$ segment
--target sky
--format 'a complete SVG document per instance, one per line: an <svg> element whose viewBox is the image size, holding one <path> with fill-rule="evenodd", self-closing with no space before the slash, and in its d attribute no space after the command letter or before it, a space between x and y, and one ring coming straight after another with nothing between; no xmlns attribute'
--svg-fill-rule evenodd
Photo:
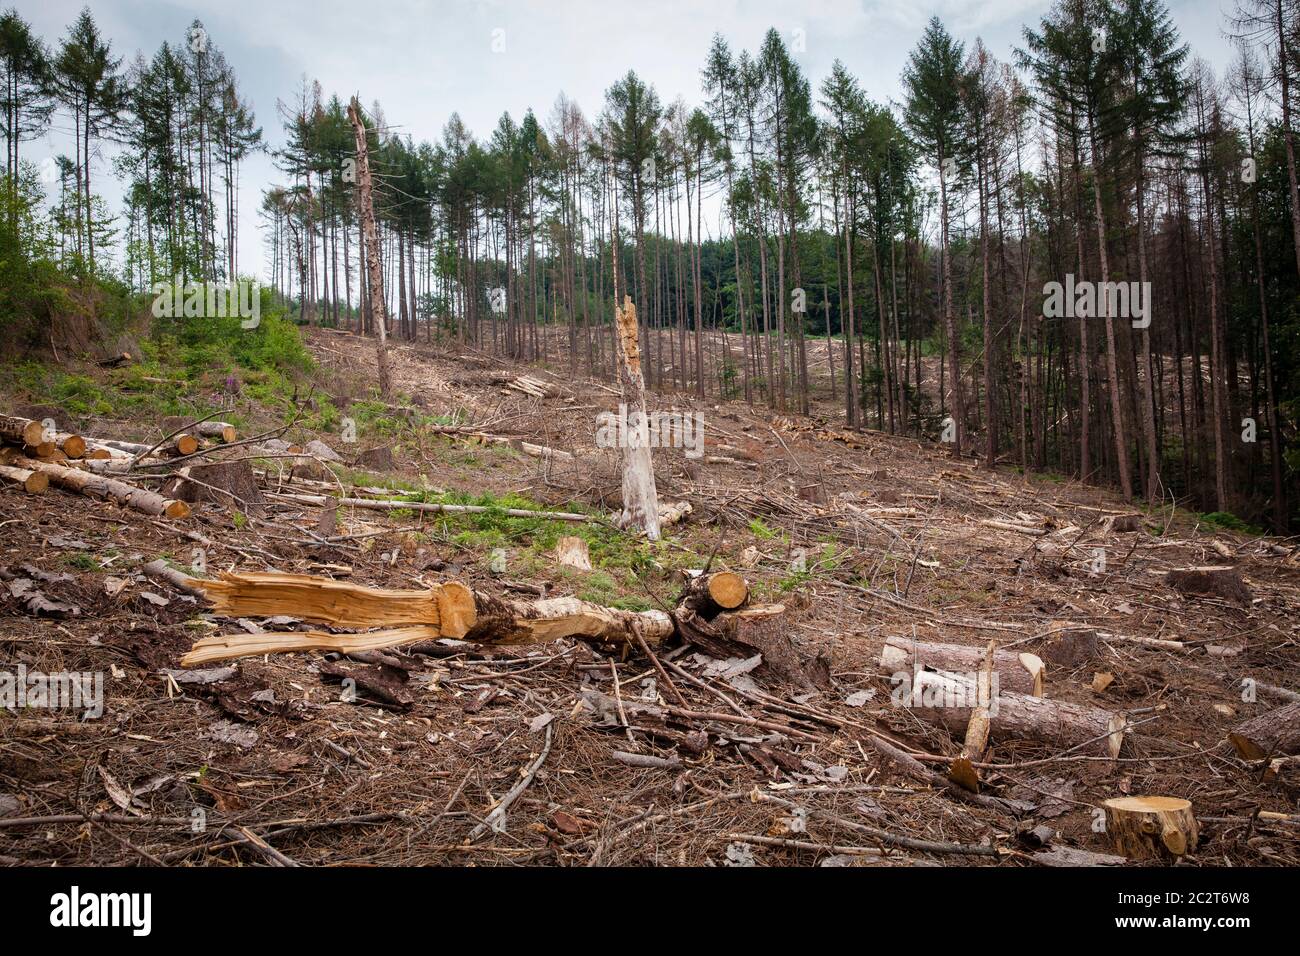
<svg viewBox="0 0 1300 956"><path fill-rule="evenodd" d="M579 103L590 120L600 111L607 86L631 69L654 85L665 105L682 96L690 107L703 102L699 75L714 33L722 34L734 50L756 50L769 27L781 31L815 88L838 57L876 101L897 102L901 96L899 76L927 20L937 14L956 37L970 45L979 36L999 60L1011 60L1026 23L1037 23L1051 3L1042 0L556 0L94 0L92 12L116 54L129 63L139 51L150 58L164 40L182 44L197 17L232 66L272 150L284 144L276 101L291 102L305 80L319 80L325 93L380 102L389 126L418 140L436 140L452 111L458 112L476 138L487 137L505 110L518 120L530 106L544 124L560 92ZM1222 76L1233 53L1224 31L1232 0L1166 0L1184 40ZM242 164L240 191L240 271L265 273L266 256L257 213L265 187L285 181L269 155L258 155ZM17 0L16 9L53 48L84 5L80 0ZM25 158L39 163L46 155L72 154L71 118L60 114L46 140L25 144ZM115 146L104 145L93 161L92 184L118 211L122 192L109 179Z"/></svg>

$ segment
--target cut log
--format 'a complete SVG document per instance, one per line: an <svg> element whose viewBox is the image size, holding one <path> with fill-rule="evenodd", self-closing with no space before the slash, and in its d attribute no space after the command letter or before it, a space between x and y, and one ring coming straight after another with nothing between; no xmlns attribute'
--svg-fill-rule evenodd
<svg viewBox="0 0 1300 956"><path fill-rule="evenodd" d="M428 503L386 499L338 498L313 494L279 493L275 497L320 506L340 506L374 510L407 510L425 512L439 512L457 514L480 514L499 511L509 516L580 522L592 521L594 516L577 513L526 510L522 509L495 509L485 506Z"/></svg>
<svg viewBox="0 0 1300 956"><path fill-rule="evenodd" d="M50 481L61 488L89 496L112 500L143 513L172 518L183 518L189 516L190 508L185 502L165 498L161 495L126 483L122 481L79 469L20 458L14 464L21 468L40 471L47 475Z"/></svg>
<svg viewBox="0 0 1300 956"><path fill-rule="evenodd" d="M205 596L201 580L189 576L167 564L164 559L158 559L144 565L141 570L146 576L154 580L167 583L181 591L198 596Z"/></svg>
<svg viewBox="0 0 1300 956"><path fill-rule="evenodd" d="M976 673L982 666L983 654L979 648L948 644L918 642L902 637L889 637L881 651L880 661L882 669L886 674L906 673L910 675L925 670L959 674ZM998 676L999 689L1038 697L1043 697L1046 668L1042 660L1033 654L998 650L994 655L993 669Z"/></svg>
<svg viewBox="0 0 1300 956"><path fill-rule="evenodd" d="M158 449L158 453L167 456L179 457L192 455L200 449L200 440L194 435L183 433L171 438Z"/></svg>
<svg viewBox="0 0 1300 956"><path fill-rule="evenodd" d="M980 686L978 680L965 680L952 675L921 671L910 681L897 686L891 699L898 705L907 707L918 717L939 723L954 733L964 733L969 725L973 707L988 700L990 735L997 738L1028 738L1084 754L1119 757L1128 721L1122 715L1090 706L1042 698Z"/></svg>
<svg viewBox="0 0 1300 956"><path fill-rule="evenodd" d="M1168 860L1183 856L1195 849L1199 836L1198 825L1189 800L1160 796L1131 796L1109 799L1104 802L1107 836L1112 846L1121 854L1133 860Z"/></svg>
<svg viewBox="0 0 1300 956"><path fill-rule="evenodd" d="M164 433L181 430L203 438L211 438L224 443L230 443L237 440L237 429L232 425L225 422L208 420L203 422L193 423L192 420L177 416L166 416L161 423Z"/></svg>
<svg viewBox="0 0 1300 956"><path fill-rule="evenodd" d="M39 421L17 417L0 415L0 439L12 444L35 446L46 440L44 425Z"/></svg>
<svg viewBox="0 0 1300 956"><path fill-rule="evenodd" d="M1239 724L1229 736L1229 740L1240 755L1249 761L1300 753L1300 702L1292 702L1283 706L1256 716Z"/></svg>
<svg viewBox="0 0 1300 956"><path fill-rule="evenodd" d="M742 607L748 599L748 586L741 576L732 572L723 571L705 574L691 571L679 602L681 606L690 610L707 620L724 611L733 611Z"/></svg>
<svg viewBox="0 0 1300 956"><path fill-rule="evenodd" d="M1252 600L1252 593L1239 571L1232 566L1206 566L1169 570L1166 575L1166 582L1185 596L1217 596L1248 606Z"/></svg>
<svg viewBox="0 0 1300 956"><path fill-rule="evenodd" d="M574 455L569 452L516 439L509 441L511 445L529 456L539 458L549 463L558 462L574 462Z"/></svg>
<svg viewBox="0 0 1300 956"><path fill-rule="evenodd" d="M85 456L87 448L87 441L80 435L68 433L56 433L52 439L56 447L70 459L79 459Z"/></svg>
<svg viewBox="0 0 1300 956"><path fill-rule="evenodd" d="M53 441L42 441L35 444L27 445L23 447L24 454L28 457L38 459L47 459L54 455L59 450Z"/></svg>
<svg viewBox="0 0 1300 956"><path fill-rule="evenodd" d="M303 620L343 627L407 625L361 634L331 634L320 632L216 635L199 640L181 662L185 667L259 654L320 650L352 653L448 638L493 645L543 643L571 636L636 648L641 642L656 646L673 633L673 619L660 610L633 612L607 608L570 597L527 602L499 599L450 581L424 590L400 591L376 589L314 576L267 573L263 574L225 574L214 580L190 579L214 605L214 613L227 617L288 615Z"/></svg>
<svg viewBox="0 0 1300 956"><path fill-rule="evenodd" d="M48 489L49 479L43 472L9 466L0 466L0 477L8 482L20 485L27 494L42 494Z"/></svg>

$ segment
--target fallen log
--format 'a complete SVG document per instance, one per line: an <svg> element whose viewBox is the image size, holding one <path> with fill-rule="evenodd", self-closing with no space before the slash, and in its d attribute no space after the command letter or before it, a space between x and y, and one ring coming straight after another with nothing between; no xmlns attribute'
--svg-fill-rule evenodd
<svg viewBox="0 0 1300 956"><path fill-rule="evenodd" d="M984 655L982 649L958 645L920 642L901 637L891 637L886 639L880 655L880 665L886 674L906 673L912 675L924 670L933 670L950 674L975 673L981 669ZM998 688L1036 697L1043 697L1046 668L1044 662L1034 654L996 651L993 660L993 670L998 676Z"/></svg>
<svg viewBox="0 0 1300 956"><path fill-rule="evenodd" d="M953 675L920 670L911 681L901 681L890 698L896 705L906 707L916 716L939 723L954 733L964 733L969 726L973 708L988 703L989 732L995 737L1028 738L1082 752L1115 758L1120 755L1128 721L1121 715L1098 708L1000 690L976 680L965 680Z"/></svg>
<svg viewBox="0 0 1300 956"><path fill-rule="evenodd" d="M168 416L162 420L162 426L166 431L183 430L191 434L205 438L212 438L224 443L230 443L237 440L237 429L229 423L218 421L206 421L194 423L177 416Z"/></svg>
<svg viewBox="0 0 1300 956"><path fill-rule="evenodd" d="M172 518L184 518L190 514L190 508L185 502L168 499L154 492L146 490L116 479L79 469L22 458L13 463L18 467L44 473L52 483L66 490L89 496L112 500L143 513Z"/></svg>
<svg viewBox="0 0 1300 956"><path fill-rule="evenodd" d="M49 478L43 472L9 466L0 466L0 478L15 484L21 485L24 491L29 494L43 494L49 486Z"/></svg>
<svg viewBox="0 0 1300 956"><path fill-rule="evenodd" d="M458 514L479 514L499 511L509 516L580 522L596 521L596 516L575 513L518 509L494 509L487 506L442 504L386 499L335 498L328 496L283 492L275 495L279 498L320 506L331 505L374 510L404 510Z"/></svg>
<svg viewBox="0 0 1300 956"><path fill-rule="evenodd" d="M1130 796L1104 800L1107 837L1114 848L1128 858L1138 860L1172 859L1183 856L1195 849L1199 836L1198 825L1190 802L1186 799L1158 796Z"/></svg>
<svg viewBox="0 0 1300 956"><path fill-rule="evenodd" d="M1228 739L1243 758L1250 760L1260 760L1269 757L1300 753L1300 702L1292 702L1244 721L1233 730Z"/></svg>
<svg viewBox="0 0 1300 956"><path fill-rule="evenodd" d="M633 612L605 607L569 597L528 602L499 599L451 581L422 590L382 590L310 575L266 574L225 574L214 580L189 579L214 604L214 613L227 617L288 615L306 621L344 627L404 625L367 633L333 634L319 632L216 635L199 640L182 660L184 667L254 655L315 650L353 653L448 638L489 645L538 644L570 636L634 647L659 644L674 632L673 619L661 610Z"/></svg>

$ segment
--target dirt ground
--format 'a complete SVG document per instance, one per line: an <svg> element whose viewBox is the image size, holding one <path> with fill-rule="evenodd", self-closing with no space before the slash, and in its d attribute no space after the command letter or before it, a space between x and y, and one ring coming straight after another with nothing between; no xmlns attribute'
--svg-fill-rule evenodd
<svg viewBox="0 0 1300 956"><path fill-rule="evenodd" d="M1042 865L1060 861L1051 848L1111 852L1096 807L1112 796L1153 794L1189 798L1201 822L1200 847L1179 865L1298 864L1298 820L1258 819L1259 810L1296 814L1297 776L1240 759L1225 738L1238 722L1284 704L1300 683L1300 548L1293 542L1220 532L1169 506L1141 512L1104 490L955 460L942 445L842 429L829 400L813 419L658 395L653 406L703 414L705 454L655 450L660 501L691 503L692 513L654 545L608 531L593 544L591 573L558 567L540 543L566 531L555 522L483 523L457 516L340 508L335 533L321 532L319 509L281 495L392 483L615 513L620 497L617 451L595 447L595 417L620 401L608 383L571 373L565 361L516 367L467 348L396 345L392 352L398 420L414 421L386 439L363 434L360 447L389 446L394 469L345 469L338 479L284 459L263 461L261 517L206 503L182 522L158 519L53 489L39 497L0 487L0 569L8 580L29 580L65 611L36 615L0 582L0 671L103 673L104 715L83 720L73 711L0 709L0 862L11 864L336 865ZM829 681L802 686L750 661L715 662L692 647L663 649L673 686L641 655L612 655L578 641L493 649L449 643L358 665L358 694L342 692L338 662L300 653L242 660L196 680L175 669L195 639L216 632L294 628L295 621L213 619L199 599L140 573L155 558L191 566L199 548L208 571L279 569L398 589L454 580L516 598L573 594L633 609L672 605L685 569L713 566L743 573L758 600L785 604L788 635L806 660L829 662ZM942 774L963 741L915 710L894 706L879 652L888 637L1034 652L1047 661L1046 697L1126 714L1131 727L1117 760L1051 741L994 736L982 760L978 802L909 772L875 746L881 740ZM322 330L311 335L321 389L345 405L373 369L372 342ZM1169 568L1235 565L1250 590L1246 599L1180 593L1164 581ZM432 416L572 454L544 456L420 426ZM159 423L87 423L84 433L154 441ZM321 439L351 457L337 435L291 428L287 441ZM503 383L524 373L546 384L541 399ZM502 825L483 820L520 781ZM638 766L624 755L660 757L662 766ZM367 688L399 688L388 701ZM1129 531L1114 518L1138 514Z"/></svg>

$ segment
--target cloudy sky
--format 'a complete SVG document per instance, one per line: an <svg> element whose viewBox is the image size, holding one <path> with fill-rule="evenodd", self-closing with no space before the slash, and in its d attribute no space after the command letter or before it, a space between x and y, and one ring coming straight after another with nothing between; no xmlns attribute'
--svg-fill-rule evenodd
<svg viewBox="0 0 1300 956"><path fill-rule="evenodd" d="M91 10L116 51L129 62L138 51L150 56L164 40L183 43L191 20L199 18L233 67L272 148L282 143L276 100L290 101L305 78L319 80L326 92L381 102L389 124L419 140L437 138L451 111L458 111L476 137L487 136L504 110L518 118L530 106L544 122L560 91L579 103L590 118L599 111L607 85L631 68L654 84L665 103L681 96L692 106L702 100L698 75L714 33L722 33L734 48L755 49L769 26L786 34L813 83L818 84L839 57L875 100L897 100L901 70L927 19L937 13L956 36L969 43L980 36L999 59L1010 59L1025 23L1036 22L1050 5L1044 0L548 0L103 0L96 0ZM1221 73L1232 57L1223 29L1231 0L1166 0L1186 42ZM255 157L242 173L240 259L245 270L265 259L256 214L263 188L280 178L269 157ZM83 6L80 0L17 0L19 13L53 46ZM37 161L52 152L72 152L71 139L56 129L46 141L25 146L27 158ZM105 146L92 175L116 209L121 194L107 186L112 149ZM72 120L62 116L55 126L67 129Z"/></svg>

